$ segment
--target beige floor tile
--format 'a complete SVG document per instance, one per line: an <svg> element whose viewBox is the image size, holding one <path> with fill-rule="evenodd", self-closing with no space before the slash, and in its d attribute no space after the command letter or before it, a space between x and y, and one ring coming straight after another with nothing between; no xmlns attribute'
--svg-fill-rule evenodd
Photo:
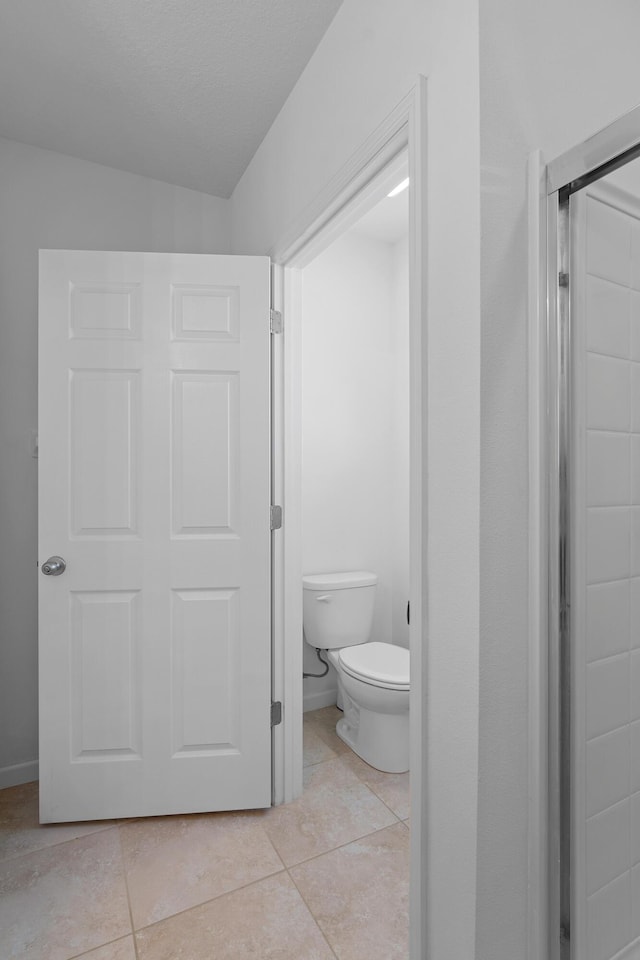
<svg viewBox="0 0 640 960"><path fill-rule="evenodd" d="M395 774L385 773L372 767L351 751L347 754L342 755L344 760L356 774L396 815L401 820L408 818L410 813L410 794L409 773Z"/></svg>
<svg viewBox="0 0 640 960"><path fill-rule="evenodd" d="M303 725L303 765L308 766L313 765L326 760L333 759L337 756L336 752L320 737L313 722L305 719Z"/></svg>
<svg viewBox="0 0 640 960"><path fill-rule="evenodd" d="M394 822L396 818L391 812L352 771L341 757L304 768L305 793L292 803L269 809L265 818L265 828L274 846L287 866L295 864L363 836Z"/></svg>
<svg viewBox="0 0 640 960"><path fill-rule="evenodd" d="M136 960L135 946L133 937L132 935L105 945L82 955L78 960Z"/></svg>
<svg viewBox="0 0 640 960"><path fill-rule="evenodd" d="M258 882L140 931L136 934L139 960L285 960L336 960L332 952L288 875L283 873Z"/></svg>
<svg viewBox="0 0 640 960"><path fill-rule="evenodd" d="M0 790L0 861L12 858L111 827L112 823L108 821L39 825L39 812L38 781Z"/></svg>
<svg viewBox="0 0 640 960"><path fill-rule="evenodd" d="M226 813L177 817L152 818L129 823L120 827L120 832L132 914L135 929L146 926L281 870L283 866L264 830L265 814L261 811L253 813Z"/></svg>
<svg viewBox="0 0 640 960"><path fill-rule="evenodd" d="M94 948L130 934L131 928L118 830L114 828L28 854L0 864L0 955L3 960L68 960Z"/></svg>
<svg viewBox="0 0 640 960"><path fill-rule="evenodd" d="M322 741L338 755L346 752L350 752L350 748L338 736L336 732L336 724L343 714L334 704L321 709L304 714L304 720Z"/></svg>
<svg viewBox="0 0 640 960"><path fill-rule="evenodd" d="M397 824L291 869L290 874L339 960L408 960L409 833L402 823Z"/></svg>

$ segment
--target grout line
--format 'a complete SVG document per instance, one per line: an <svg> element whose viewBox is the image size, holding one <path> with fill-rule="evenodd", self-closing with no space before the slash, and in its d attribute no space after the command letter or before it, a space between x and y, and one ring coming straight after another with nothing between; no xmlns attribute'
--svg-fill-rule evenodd
<svg viewBox="0 0 640 960"><path fill-rule="evenodd" d="M394 828L405 822L397 818L395 823L388 824L384 826L363 834L329 849L315 854L309 857L286 866L285 869L289 871L303 865L310 863L315 860L319 859L351 845L351 844L359 842L391 828Z"/></svg>
<svg viewBox="0 0 640 960"><path fill-rule="evenodd" d="M360 777L356 771L353 771L360 781L386 808L400 823L404 819L378 794L373 786L368 782Z"/></svg>
<svg viewBox="0 0 640 960"><path fill-rule="evenodd" d="M614 877L607 881L595 890L587 894L587 900L589 900L606 888L610 886L618 880L628 874L630 878L633 865L624 869Z"/></svg>
<svg viewBox="0 0 640 960"><path fill-rule="evenodd" d="M297 885L295 880L287 868L287 873L297 892L308 911L326 944L335 958L339 960L338 956L323 929L319 921L316 917L311 908L304 895Z"/></svg>
<svg viewBox="0 0 640 960"><path fill-rule="evenodd" d="M299 894L324 937L337 960L341 960L324 932L320 922L314 913L312 908L297 883L291 871L299 867L331 854L337 850L347 847L354 843L372 836L392 827L394 828L401 824L407 832L410 832L407 821L398 820L397 823L379 829L348 842L323 853L287 867L287 873L298 891Z"/></svg>
<svg viewBox="0 0 640 960"><path fill-rule="evenodd" d="M50 850L54 850L59 847L64 845L86 840L100 833L106 832L117 827L117 823L113 821L107 826L101 827L75 837L71 837L25 851L4 857L0 854L0 865L13 862L36 854L40 854ZM32 830L33 826L26 825L23 829ZM15 833L21 832L21 830L16 830ZM46 826L37 824L35 826Z"/></svg>
<svg viewBox="0 0 640 960"><path fill-rule="evenodd" d="M403 818L392 809L371 787L369 787L377 798L389 811L396 818L398 822L403 822Z"/></svg>
<svg viewBox="0 0 640 960"><path fill-rule="evenodd" d="M272 878L288 872L286 866L271 873L257 878L232 889L223 892L215 896L191 906L187 907L151 923L134 929L134 942L136 933L148 930L160 924L165 923L185 914L203 907L209 904L213 903L222 898L232 896L240 891Z"/></svg>
<svg viewBox="0 0 640 960"><path fill-rule="evenodd" d="M330 741L332 737L332 733L329 731L324 732L324 735L316 729L312 731L327 749L331 750L335 757L325 758L326 759L334 759L344 753L345 749L336 750ZM341 740L339 744L343 744ZM303 734L303 741L304 739L304 732Z"/></svg>
<svg viewBox="0 0 640 960"><path fill-rule="evenodd" d="M303 769L307 769L311 767L315 767L320 765L320 764L328 762L332 760L337 759L338 755L334 753L333 757L325 757L317 761L313 762L303 763Z"/></svg>
<svg viewBox="0 0 640 960"><path fill-rule="evenodd" d="M636 648L626 648L618 652L610 654L590 660L588 659L585 660L586 666L589 666L607 662L624 657L630 657Z"/></svg>
<svg viewBox="0 0 640 960"><path fill-rule="evenodd" d="M120 854L128 908L135 956L136 960L139 960L139 955L132 910L131 899L128 878L127 865L122 842L122 838L120 832L120 823L118 826L118 843Z"/></svg>
<svg viewBox="0 0 640 960"><path fill-rule="evenodd" d="M354 774L361 784L367 788L389 811L398 821L402 822L403 818L376 792L375 788L356 771L349 767L349 771ZM326 763L336 759L341 759L343 755L339 755L339 756L321 761L315 764L310 764L304 769L308 769L312 767L319 767L322 763Z"/></svg>
<svg viewBox="0 0 640 960"><path fill-rule="evenodd" d="M633 283L633 279L629 282L613 279L609 276L599 273L594 270L586 270L585 273L587 277L592 277L596 279L601 280L623 289L638 293L638 288L632 285ZM614 207L613 209L619 209Z"/></svg>
<svg viewBox="0 0 640 960"><path fill-rule="evenodd" d="M603 733L599 733L591 737L586 738L585 742L587 745L621 731L630 731L632 726L640 723L640 718L638 719L631 719Z"/></svg>
<svg viewBox="0 0 640 960"><path fill-rule="evenodd" d="M632 427L625 427L618 429L609 427L589 426L585 428L586 435L594 435L611 437L637 439L640 435L640 429L635 429ZM638 365L640 369L640 361Z"/></svg>
<svg viewBox="0 0 640 960"><path fill-rule="evenodd" d="M288 869L286 864L283 859L274 843L269 835L267 830L263 826L262 828L268 842L272 848L276 856L280 862L284 871Z"/></svg>
<svg viewBox="0 0 640 960"><path fill-rule="evenodd" d="M586 504L587 510L598 511L604 511L604 510L620 512L624 510L631 510L638 507L638 504L627 502L628 503L608 504ZM625 436L623 433L619 435ZM616 578L619 579L626 579L624 578Z"/></svg>
<svg viewBox="0 0 640 960"><path fill-rule="evenodd" d="M122 937L118 937L115 939L90 948L86 951L80 954L76 954L66 960L83 960L83 958L88 957L95 951L102 950L104 947L112 945L126 939L131 936L134 942L134 950L135 948L135 937L131 934L127 934Z"/></svg>
<svg viewBox="0 0 640 960"><path fill-rule="evenodd" d="M623 583L621 582L640 579L638 575L629 573L631 574L620 577L610 578L602 580L586 581L586 587L599 586L615 583ZM607 508L590 508L593 509L609 509Z"/></svg>

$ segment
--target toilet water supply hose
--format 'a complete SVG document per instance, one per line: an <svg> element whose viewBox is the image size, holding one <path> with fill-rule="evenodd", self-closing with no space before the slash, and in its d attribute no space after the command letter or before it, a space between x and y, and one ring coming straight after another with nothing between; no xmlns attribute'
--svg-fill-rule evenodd
<svg viewBox="0 0 640 960"><path fill-rule="evenodd" d="M319 660L324 666L324 671L321 673L307 673L303 672L303 678L313 677L314 678L320 678L326 676L329 670L329 666L328 662L324 660L321 656L321 652L320 648L316 648L316 654Z"/></svg>

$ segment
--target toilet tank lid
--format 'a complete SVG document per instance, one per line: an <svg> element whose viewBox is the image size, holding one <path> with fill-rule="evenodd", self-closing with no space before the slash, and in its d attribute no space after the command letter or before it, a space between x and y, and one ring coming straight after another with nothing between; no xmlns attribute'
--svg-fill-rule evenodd
<svg viewBox="0 0 640 960"><path fill-rule="evenodd" d="M314 590L319 591L334 590L375 585L377 581L377 574L367 571L352 571L350 572L339 572L309 575L303 577L303 588L307 590Z"/></svg>

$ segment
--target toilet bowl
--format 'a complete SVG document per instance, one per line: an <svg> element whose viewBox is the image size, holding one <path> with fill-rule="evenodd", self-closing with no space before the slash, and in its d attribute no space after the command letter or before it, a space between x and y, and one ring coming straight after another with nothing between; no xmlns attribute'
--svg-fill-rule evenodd
<svg viewBox="0 0 640 960"><path fill-rule="evenodd" d="M392 643L370 641L377 577L369 571L356 571L305 576L303 580L303 615L305 641L317 649L324 650L337 673L339 700L344 712L336 727L337 734L355 753L372 766L384 772L399 773L409 770L409 707L410 691L408 650Z"/></svg>

